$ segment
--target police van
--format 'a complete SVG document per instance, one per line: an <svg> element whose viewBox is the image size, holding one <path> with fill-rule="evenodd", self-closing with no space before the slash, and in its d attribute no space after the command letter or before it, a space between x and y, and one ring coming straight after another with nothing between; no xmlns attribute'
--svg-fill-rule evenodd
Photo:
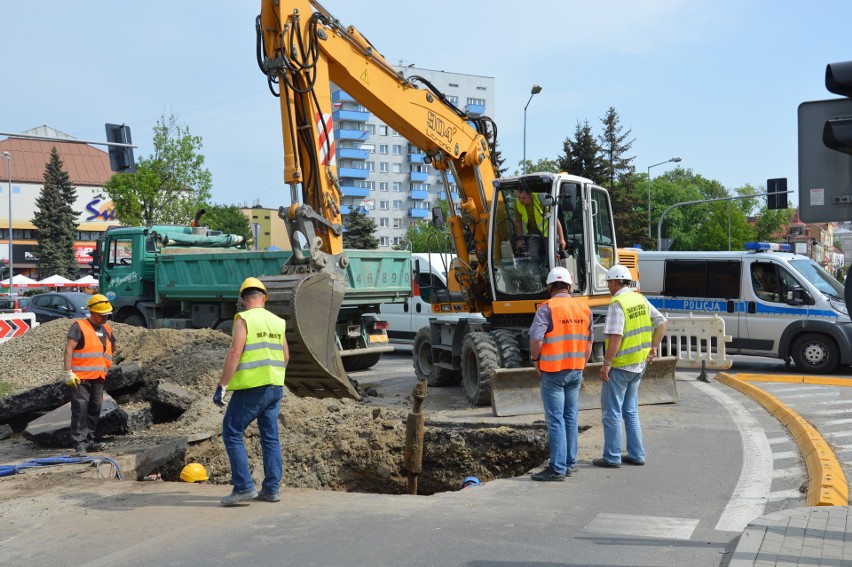
<svg viewBox="0 0 852 567"><path fill-rule="evenodd" d="M808 373L829 373L839 365L852 363L852 327L845 302L843 285L810 258L786 252L788 244L746 243L746 251L711 252L701 251L662 252L638 251L641 291L657 309L672 316L717 314L725 320L725 332L734 339L726 345L726 353L780 358L788 364L792 360L801 371Z"/></svg>

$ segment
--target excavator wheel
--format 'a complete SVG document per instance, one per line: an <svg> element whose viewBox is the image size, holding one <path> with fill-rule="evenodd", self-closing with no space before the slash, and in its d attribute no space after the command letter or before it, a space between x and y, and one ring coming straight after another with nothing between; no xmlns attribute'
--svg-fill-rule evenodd
<svg viewBox="0 0 852 567"><path fill-rule="evenodd" d="M266 308L287 321L286 335L290 356L287 366L285 384L295 394L301 397L361 399L346 374L337 345L336 322L345 291L345 283L342 277L325 272L305 274L267 276L260 278L267 289L268 297Z"/></svg>
<svg viewBox="0 0 852 567"><path fill-rule="evenodd" d="M433 363L432 352L431 334L429 326L420 329L415 337L413 347L413 363L416 377L420 380L426 380L428 386L440 387L457 385L461 380L461 376L449 369L436 367Z"/></svg>
<svg viewBox="0 0 852 567"><path fill-rule="evenodd" d="M507 329L495 329L490 332L496 344L499 354L500 368L520 368L523 364L521 352L515 333Z"/></svg>
<svg viewBox="0 0 852 567"><path fill-rule="evenodd" d="M464 339L462 347L462 378L466 396L471 404L477 406L487 405L491 403L491 372L500 368L498 347L491 334L483 332L471 332Z"/></svg>

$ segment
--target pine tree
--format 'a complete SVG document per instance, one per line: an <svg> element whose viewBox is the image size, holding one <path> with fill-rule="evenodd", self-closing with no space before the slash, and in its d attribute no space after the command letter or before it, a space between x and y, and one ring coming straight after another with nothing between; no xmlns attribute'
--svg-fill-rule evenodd
<svg viewBox="0 0 852 567"><path fill-rule="evenodd" d="M559 170L565 172L587 178L598 184L603 184L603 165L601 156L602 150L592 133L589 123L585 121L582 126L578 121L574 135L574 139L566 138L563 144L563 155L558 156Z"/></svg>
<svg viewBox="0 0 852 567"><path fill-rule="evenodd" d="M346 225L346 231L343 236L343 240L344 248L357 249L377 249L379 244L378 240L374 235L377 227L375 222L364 214L354 209L349 213Z"/></svg>
<svg viewBox="0 0 852 567"><path fill-rule="evenodd" d="M628 140L631 130L624 132L615 109L611 106L602 120L604 130L598 139L602 152L602 184L610 191L617 241L621 247L647 241L645 226L636 220L647 214L647 210L637 192L635 170L631 163L634 157L626 157L632 146L633 140Z"/></svg>
<svg viewBox="0 0 852 567"><path fill-rule="evenodd" d="M69 175L64 169L56 147L52 147L50 160L46 165L44 176L44 185L36 201L36 210L32 222L37 230L37 239L36 254L38 258L40 276L45 277L56 274L71 279L78 279L79 270L74 251L77 223L80 212L72 210L76 199L76 189L71 185Z"/></svg>

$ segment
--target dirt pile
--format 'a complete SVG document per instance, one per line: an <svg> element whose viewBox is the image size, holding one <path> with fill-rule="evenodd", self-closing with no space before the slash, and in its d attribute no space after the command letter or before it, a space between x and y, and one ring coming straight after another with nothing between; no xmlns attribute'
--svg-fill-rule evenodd
<svg viewBox="0 0 852 567"><path fill-rule="evenodd" d="M404 493L406 473L403 466L406 408L379 407L369 396L362 401L298 398L288 392L283 401L280 419L285 486L393 493ZM190 445L185 460L204 463L212 482L228 483L231 471L219 435L224 409L217 408L211 400L231 340L217 330L149 330L113 323L117 344L116 363L133 362L140 364L147 384L163 381L175 383L200 396L176 421L155 424L138 438L178 436L210 439ZM505 428L443 429L427 426L423 473L420 483L422 494L457 488L461 477L477 475L483 480L522 474L547 458L545 434L541 427L509 432ZM61 379L62 355L70 320L56 320L40 326L0 346L0 368L4 368L3 380L19 391ZM252 425L245 440L256 482L262 479L262 461L257 429ZM140 402L131 398L119 402L130 404Z"/></svg>

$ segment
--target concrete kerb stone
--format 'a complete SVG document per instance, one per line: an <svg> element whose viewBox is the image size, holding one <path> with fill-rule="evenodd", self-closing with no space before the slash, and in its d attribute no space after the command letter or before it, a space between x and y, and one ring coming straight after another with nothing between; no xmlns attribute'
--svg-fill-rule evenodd
<svg viewBox="0 0 852 567"><path fill-rule="evenodd" d="M789 430L806 462L809 478L809 484L806 502L809 506L846 506L848 502L848 483L830 447L814 428L791 409L771 395L746 381L755 375L745 375L745 379L722 372L718 374L716 380L741 392L761 404ZM779 377L778 382L795 382L804 383L807 378L809 383L822 383L815 377ZM771 382L767 377L761 377L758 381Z"/></svg>
<svg viewBox="0 0 852 567"><path fill-rule="evenodd" d="M183 459L187 448L187 438L182 436L174 438L161 440L153 444L142 446L138 448L120 449L113 453L108 454L118 465L126 480L141 480L152 473L161 471L165 468L173 466L176 461ZM98 471L90 471L86 476L98 476Z"/></svg>

